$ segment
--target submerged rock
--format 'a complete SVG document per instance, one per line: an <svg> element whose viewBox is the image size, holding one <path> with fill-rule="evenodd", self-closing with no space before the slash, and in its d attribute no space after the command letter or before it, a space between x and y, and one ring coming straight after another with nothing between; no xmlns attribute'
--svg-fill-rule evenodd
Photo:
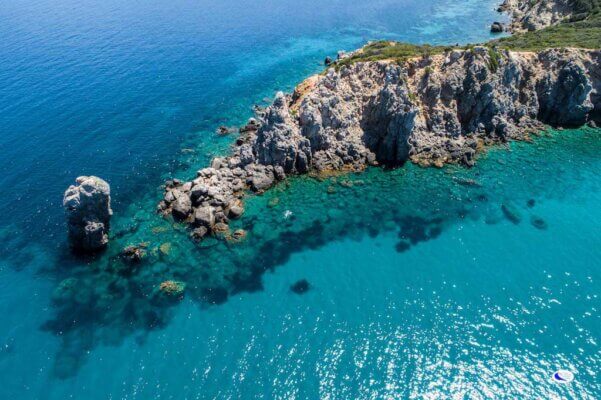
<svg viewBox="0 0 601 400"><path fill-rule="evenodd" d="M236 229L231 235L227 236L227 240L231 242L240 242L244 241L247 235L247 232L243 229Z"/></svg>
<svg viewBox="0 0 601 400"><path fill-rule="evenodd" d="M100 178L93 176L81 176L76 179L76 184L69 187L64 194L63 203L67 216L68 231L70 243L74 249L89 252L99 251L107 246L109 228L112 211L110 204L110 185Z"/></svg>
<svg viewBox="0 0 601 400"><path fill-rule="evenodd" d="M505 217L511 222L515 224L519 224L520 223L522 219L521 215L519 211L516 207L509 203L505 203L501 205L501 209Z"/></svg>
<svg viewBox="0 0 601 400"><path fill-rule="evenodd" d="M199 241L200 240L202 240L209 232L207 228L208 227L202 226L199 227L194 229L191 234L192 238Z"/></svg>
<svg viewBox="0 0 601 400"><path fill-rule="evenodd" d="M297 294L303 294L307 292L310 288L310 286L309 282L305 279L301 279L293 284L290 288L291 291Z"/></svg>
<svg viewBox="0 0 601 400"><path fill-rule="evenodd" d="M159 292L167 297L175 299L179 299L183 298L184 293L185 289L185 283L178 281L170 280L162 282L159 286Z"/></svg>
<svg viewBox="0 0 601 400"><path fill-rule="evenodd" d="M54 290L52 296L52 300L57 303L66 303L70 301L74 301L76 296L79 282L76 278L71 277L63 280Z"/></svg>
<svg viewBox="0 0 601 400"><path fill-rule="evenodd" d="M132 245L125 247L122 251L120 255L123 260L129 263L139 263L146 255L145 244L138 245Z"/></svg>
<svg viewBox="0 0 601 400"><path fill-rule="evenodd" d="M540 217L532 215L530 220L531 224L536 228L540 230L546 230L548 226L546 222Z"/></svg>
<svg viewBox="0 0 601 400"><path fill-rule="evenodd" d="M161 254L166 256L170 254L172 247L171 243L167 242L165 243L164 243L159 246L159 250Z"/></svg>
<svg viewBox="0 0 601 400"><path fill-rule="evenodd" d="M236 130L233 128L224 126L220 126L217 130L217 133L220 135L227 135L235 132Z"/></svg>

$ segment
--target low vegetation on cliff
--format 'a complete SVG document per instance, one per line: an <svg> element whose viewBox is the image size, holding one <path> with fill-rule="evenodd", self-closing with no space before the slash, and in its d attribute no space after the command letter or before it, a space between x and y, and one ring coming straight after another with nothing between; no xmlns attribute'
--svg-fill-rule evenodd
<svg viewBox="0 0 601 400"><path fill-rule="evenodd" d="M579 20L572 19L568 21L536 31L521 33L489 42L491 44L512 50L533 51L542 50L548 48L558 48L573 47L589 49L597 49L601 48L601 13L597 7L596 12L589 14L585 17ZM601 3L601 0L594 3L599 7L597 3ZM589 0L592 4L595 0Z"/></svg>
<svg viewBox="0 0 601 400"><path fill-rule="evenodd" d="M417 45L408 43L389 41L376 41L364 46L360 51L356 52L349 57L342 59L337 63L337 67L340 67L358 62L386 60L392 60L401 63L412 57L433 55L442 53L453 48L452 46L445 46Z"/></svg>
<svg viewBox="0 0 601 400"><path fill-rule="evenodd" d="M601 0L573 0L574 13L571 18L556 25L535 31L521 33L487 42L485 45L491 48L497 47L515 51L536 51L551 48L562 48L571 47L587 49L601 49ZM337 68L359 62L386 60L392 60L401 63L413 57L434 55L439 54L454 48L465 49L472 46L443 46L419 45L390 41L378 41L370 43L350 56L337 62Z"/></svg>

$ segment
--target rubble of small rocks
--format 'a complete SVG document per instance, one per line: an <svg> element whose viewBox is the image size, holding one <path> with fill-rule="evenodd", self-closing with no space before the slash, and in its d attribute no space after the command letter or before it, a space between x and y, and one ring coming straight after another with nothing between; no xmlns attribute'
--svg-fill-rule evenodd
<svg viewBox="0 0 601 400"><path fill-rule="evenodd" d="M474 164L476 154L483 146L514 140L524 140L547 124L559 126L581 126L601 111L600 52L574 49L548 50L537 53L496 50L478 46L467 50L454 49L443 54L412 59L400 65L392 61L359 62L337 69L331 68L323 75L316 75L303 82L292 95L278 94L263 116L249 121L236 142L230 156L214 158L210 166L198 171L196 178L189 182L169 181L159 211L194 227L193 236L198 239L225 229L229 221L240 217L244 211L242 199L246 192L263 192L290 174L362 169L369 165L397 166L409 160L424 166L441 166L447 163Z"/></svg>
<svg viewBox="0 0 601 400"><path fill-rule="evenodd" d="M112 210L110 204L110 185L100 178L93 176L81 176L76 179L76 184L69 187L64 194L63 203L66 212L69 238L72 247L78 251L91 252L101 250L107 245L110 219L112 215Z"/></svg>

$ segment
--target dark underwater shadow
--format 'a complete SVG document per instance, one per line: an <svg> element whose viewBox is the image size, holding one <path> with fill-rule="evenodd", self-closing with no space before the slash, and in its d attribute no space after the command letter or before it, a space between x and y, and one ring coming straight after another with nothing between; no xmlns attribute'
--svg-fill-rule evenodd
<svg viewBox="0 0 601 400"><path fill-rule="evenodd" d="M344 209L354 209L367 199L351 189L345 188L336 195L336 201L344 203L337 213L332 213L327 203L312 204L314 217L303 216L289 221L277 221L281 210L276 209L263 219L256 216L241 219L240 224L251 233L246 242L238 244L222 241L207 247L196 246L184 233L178 238L190 244L186 247L187 257L183 261L168 264L159 256L148 255L140 261L133 264L124 260L113 251L97 257L82 259L69 265L70 273L55 289L52 300L56 314L41 327L61 339L61 347L55 359L54 374L61 379L75 375L89 352L98 345L120 345L126 337L134 336L140 344L150 332L167 326L175 314L173 306L179 303L179 298L173 298L157 289L157 285L168 279L186 282L185 296L205 308L222 304L232 295L242 292L253 292L263 290L263 274L287 263L293 254L318 249L334 241L351 238L359 241L365 236L375 237L386 231L397 231L404 251L422 242L438 237L453 219L460 219L465 207L461 201L438 212L440 205L429 204L422 212L432 217L415 216L412 208L402 212L395 208L395 198L371 200L372 206L346 215ZM253 234L253 227L259 222L276 227L267 235ZM371 195L372 191L368 184L361 187L364 194Z"/></svg>
<svg viewBox="0 0 601 400"><path fill-rule="evenodd" d="M332 242L345 239L360 240L366 236L375 237L386 232L395 232L399 238L395 247L399 254L441 236L450 227L467 219L490 223L524 221L516 215L530 216L534 229L546 227L541 217L530 213L540 199L566 191L570 180L564 178L551 157L535 167L517 157L513 165L487 160L488 169L450 167L443 170L423 169L411 165L398 170L370 169L364 173L333 178L322 182L309 178L294 178L290 185L247 200L248 212L231 227L245 229L249 236L241 242L222 239L197 244L190 239L185 228L172 229L155 236L144 236L147 226L125 233L111 244L107 253L89 262L76 263L55 290L52 300L54 314L41 328L60 338L61 345L55 359L54 376L65 378L75 375L89 352L99 345L121 345L126 338L133 337L142 345L149 333L167 326L175 314L175 307L184 296L203 308L219 306L237 293L263 291L263 275L288 262L294 253L318 249ZM133 263L119 255L125 244L148 239L144 245L145 257ZM511 210L507 205L507 193L511 194ZM277 202L269 202L276 196L280 197ZM563 162L561 153L557 162Z"/></svg>

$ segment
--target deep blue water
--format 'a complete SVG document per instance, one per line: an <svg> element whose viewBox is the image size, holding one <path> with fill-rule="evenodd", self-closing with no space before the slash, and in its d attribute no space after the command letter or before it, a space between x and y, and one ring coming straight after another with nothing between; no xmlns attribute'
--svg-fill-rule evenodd
<svg viewBox="0 0 601 400"><path fill-rule="evenodd" d="M302 178L247 202L248 212L240 223L249 229L249 239L239 246L215 244L201 248L187 240L186 232L153 214L165 177L189 177L215 154L226 152L232 138L219 138L213 133L219 125L238 125L253 114L251 108L322 68L323 57L380 38L436 43L467 43L487 40L490 22L499 18L491 0L375 1L143 1L0 1L0 241L0 375L0 398L28 399L187 398L554 398L597 398L601 395L600 370L601 160L601 141L596 129L556 132L535 142L492 151L473 169L425 170L411 166L395 171L372 170L352 177L352 189L339 177L323 182ZM95 174L109 181L113 191L115 236L107 253L92 260L73 257L67 249L61 204L62 193L77 175ZM114 255L126 244L149 242L150 260L128 278L115 272ZM173 277L187 282L185 301L164 307L149 304L153 286ZM549 377L560 367L576 373L571 385L554 384ZM206 301L206 288L227 288L227 298L215 306ZM306 278L312 287L304 296L291 293L290 284ZM518 225L504 218L500 204L510 204L521 217ZM75 281L71 292L57 300L56 288ZM536 229L531 221L542 218L547 229ZM297 219L286 222L281 216L288 209ZM462 179L475 179L478 186L461 185Z"/></svg>

